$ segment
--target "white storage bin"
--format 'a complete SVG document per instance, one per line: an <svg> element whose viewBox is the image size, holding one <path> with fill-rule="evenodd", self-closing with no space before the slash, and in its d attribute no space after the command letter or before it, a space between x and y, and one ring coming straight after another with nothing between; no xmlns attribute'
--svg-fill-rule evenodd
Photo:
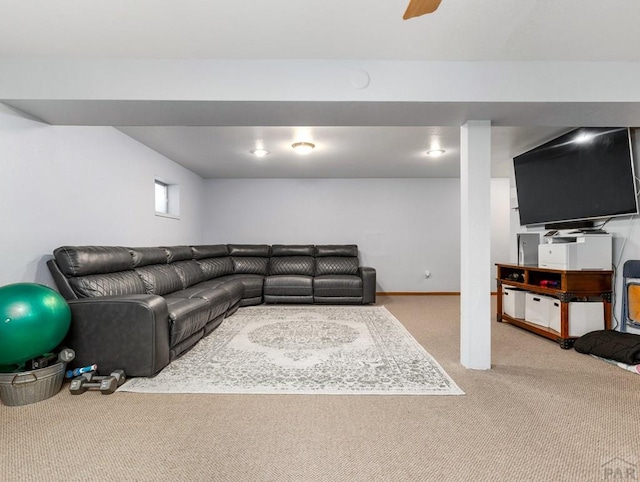
<svg viewBox="0 0 640 482"><path fill-rule="evenodd" d="M502 297L503 305L503 313L513 318L524 319L525 317L525 297L526 291L515 287L503 287L503 293Z"/></svg>
<svg viewBox="0 0 640 482"><path fill-rule="evenodd" d="M561 334L561 302L557 299L552 299L549 308L549 328Z"/></svg>
<svg viewBox="0 0 640 482"><path fill-rule="evenodd" d="M579 337L589 332L604 329L604 305L600 302L569 302L568 315L569 337ZM561 304L559 300L555 299L551 299L548 306L549 328L561 334Z"/></svg>
<svg viewBox="0 0 640 482"><path fill-rule="evenodd" d="M553 301L557 301L555 298L535 293L527 292L525 296L525 321L539 325L548 328L550 324L550 318L553 305Z"/></svg>
<svg viewBox="0 0 640 482"><path fill-rule="evenodd" d="M601 302L571 302L569 305L569 337L579 337L589 332L604 329L604 304Z"/></svg>

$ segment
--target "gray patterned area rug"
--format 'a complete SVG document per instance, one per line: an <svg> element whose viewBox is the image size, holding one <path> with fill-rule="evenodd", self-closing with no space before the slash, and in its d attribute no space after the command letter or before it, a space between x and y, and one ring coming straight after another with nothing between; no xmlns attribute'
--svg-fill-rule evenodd
<svg viewBox="0 0 640 482"><path fill-rule="evenodd" d="M464 394L433 357L416 341L396 318L385 307L289 306L258 306L242 308L191 350L152 378L131 378L118 391L157 393L240 393L263 394L324 394L459 395Z"/></svg>

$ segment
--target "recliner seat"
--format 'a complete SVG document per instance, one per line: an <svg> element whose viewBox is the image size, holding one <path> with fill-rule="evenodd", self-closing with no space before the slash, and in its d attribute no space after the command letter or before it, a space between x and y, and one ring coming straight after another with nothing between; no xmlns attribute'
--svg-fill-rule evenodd
<svg viewBox="0 0 640 482"><path fill-rule="evenodd" d="M264 298L266 303L297 303L308 304L313 303L313 277L315 272L314 247L310 245L273 245L269 268L269 273L264 282Z"/></svg>
<svg viewBox="0 0 640 482"><path fill-rule="evenodd" d="M325 245L315 247L316 265L316 275L314 279L314 303L350 304L363 302L363 278L359 273L358 250L356 245Z"/></svg>

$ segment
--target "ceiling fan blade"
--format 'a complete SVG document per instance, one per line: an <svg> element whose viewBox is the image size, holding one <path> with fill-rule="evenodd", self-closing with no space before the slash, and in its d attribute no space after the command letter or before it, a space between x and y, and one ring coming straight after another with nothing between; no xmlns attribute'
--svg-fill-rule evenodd
<svg viewBox="0 0 640 482"><path fill-rule="evenodd" d="M441 0L411 0L403 16L405 20L415 17L430 13L432 13L437 9L441 2Z"/></svg>

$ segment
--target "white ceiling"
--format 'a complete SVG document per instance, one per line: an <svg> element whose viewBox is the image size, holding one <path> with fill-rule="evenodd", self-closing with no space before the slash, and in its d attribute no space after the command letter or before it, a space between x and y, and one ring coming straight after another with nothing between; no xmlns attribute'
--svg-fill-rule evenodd
<svg viewBox="0 0 640 482"><path fill-rule="evenodd" d="M112 0L106 3L95 0L31 0L26 2L0 0L0 58L225 59L331 59L503 61L640 61L640 0L527 0L444 0L436 13L406 21L401 19L408 0L326 0L315 2L295 0L248 1L226 0ZM294 109L284 109L277 103L261 111L255 126L230 120L221 126L220 116L213 116L197 102L187 107L168 109L106 101L99 108L81 100L58 101L5 99L5 103L52 124L111 125L204 177L456 177L459 173L459 126L455 121L461 105L442 106L429 120L430 124L394 124L371 115L366 122L332 125L321 109L313 110L302 125ZM508 113L513 121L493 128L492 148L493 176L509 176L510 158L562 132L570 126L544 122L544 116L522 122L521 106L513 105ZM315 153L304 158L292 154L289 145L300 138L301 127L306 127L307 137L318 145ZM423 156L435 141L448 151L444 157L434 161ZM224 119L237 119L251 104L230 103ZM260 161L248 153L260 142L271 154Z"/></svg>
<svg viewBox="0 0 640 482"><path fill-rule="evenodd" d="M406 178L443 178L460 177L459 158L460 129L449 127L339 126L309 127L176 127L172 126L148 127L119 127L119 130L206 178ZM521 153L558 133L558 128L495 127L492 131L492 177L509 177L512 152ZM317 145L310 155L299 155L293 152L291 144L298 141L311 141ZM431 158L425 155L425 149L443 147L447 152L439 158ZM270 152L265 158L256 158L249 151L259 147L266 148Z"/></svg>
<svg viewBox="0 0 640 482"><path fill-rule="evenodd" d="M290 0L111 0L107 1L91 0L0 0L0 57L29 57L211 59L315 59L538 61L640 61L640 31L637 24L640 17L640 1L630 0L444 0L436 13L404 21L401 17L409 0L330 0L312 1Z"/></svg>

